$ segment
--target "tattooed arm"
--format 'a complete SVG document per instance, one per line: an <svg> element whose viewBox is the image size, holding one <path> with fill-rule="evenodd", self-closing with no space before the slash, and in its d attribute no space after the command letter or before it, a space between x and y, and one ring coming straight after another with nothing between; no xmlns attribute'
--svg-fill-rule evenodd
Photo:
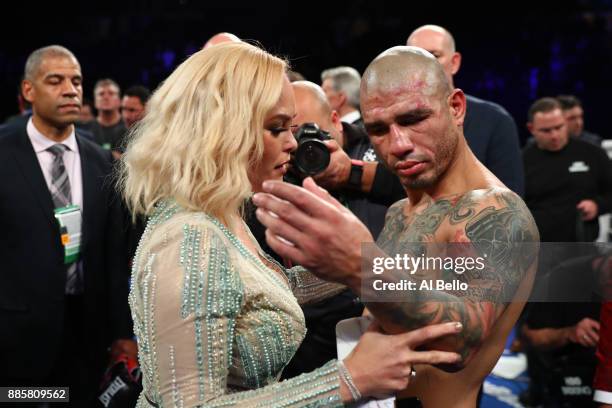
<svg viewBox="0 0 612 408"><path fill-rule="evenodd" d="M406 201L400 201L389 210L389 218L377 245L373 245L371 233L353 214L307 179L304 184L305 189L279 182L268 182L264 187L266 193L254 195L253 200L258 207L257 217L267 227L266 240L273 250L303 266L323 279L344 284L360 295L387 331L396 332L444 321L461 321L464 326L461 336L449 349L462 353L465 363L490 332L497 318L506 307L499 302L510 300L525 276L535 271L538 233L530 213L518 196L505 189L478 190L447 200L423 201L407 215L403 214L401 206L408 205ZM367 281L375 275L366 271L362 273L362 265L370 255L386 257L398 253L410 242L424 247L427 242L433 243L468 242L478 250L491 255L486 268L468 276L470 289L467 296L459 297L453 292L430 291L417 294L409 292L401 302L391 301L384 303L370 302L377 296L361 289L370 287ZM378 253L362 255L362 248L368 247ZM388 273L375 277L393 283Z"/></svg>
<svg viewBox="0 0 612 408"><path fill-rule="evenodd" d="M465 365L476 351L481 343L489 334L496 320L515 293L518 286L526 275L535 271L539 235L529 211L518 196L506 190L498 190L476 196L474 192L452 200L430 201L407 217L403 214L404 202L400 202L390 208L384 229L377 243L381 250L377 256L415 252L415 247L421 246L417 253L424 251L426 242L466 242L478 252L489 254L484 270L466 272L460 277L469 284L466 292L447 292L431 290L417 291L402 291L403 295L412 297L400 302L367 302L381 294L374 292L370 280L378 279L392 284L401 279L410 280L419 285L418 272L414 275L390 271L372 278L372 274L365 274L360 286L362 299L387 331L393 332L409 330L427 325L448 321L461 321L464 328L457 338L448 340L443 346L461 354Z"/></svg>

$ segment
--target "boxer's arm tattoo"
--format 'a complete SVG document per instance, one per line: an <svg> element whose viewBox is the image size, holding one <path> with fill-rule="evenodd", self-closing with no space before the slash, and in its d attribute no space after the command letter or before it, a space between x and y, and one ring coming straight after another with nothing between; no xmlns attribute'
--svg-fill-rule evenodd
<svg viewBox="0 0 612 408"><path fill-rule="evenodd" d="M466 360L487 336L496 320L516 291L523 278L537 261L539 235L533 219L528 209L519 197L510 192L499 192L486 199L487 205L483 205L468 194L454 200L441 200L428 202L425 209L410 217L406 217L402 210L405 204L399 203L390 208L384 229L377 243L388 255L419 250L418 243L434 242L434 235L445 219L451 226L459 226L459 230L453 241L470 243L478 252L489 254L484 270L472 270L459 277L470 284L468 290L460 294L433 290L408 292L412 298L405 302L371 302L366 305L384 326L394 329L411 329L447 321L461 321L464 327L459 336L456 349ZM378 275L377 279L393 279L388 276Z"/></svg>

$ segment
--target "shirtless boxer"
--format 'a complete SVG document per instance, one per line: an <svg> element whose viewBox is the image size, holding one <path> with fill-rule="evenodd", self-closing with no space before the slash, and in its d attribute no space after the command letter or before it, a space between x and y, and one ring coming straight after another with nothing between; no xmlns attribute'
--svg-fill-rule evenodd
<svg viewBox="0 0 612 408"><path fill-rule="evenodd" d="M466 143L462 129L466 106L464 92L451 87L441 66L431 54L419 47L392 47L375 58L363 75L361 89L361 105L365 126L374 147L387 166L399 176L408 197L389 208L384 228L374 248L380 255L398 253L410 243L442 243L469 242L475 245L495 243L490 259L504 259L501 263L491 261L461 298L452 292L426 291L404 302L368 302L369 293L364 293L362 280L370 279L361 273L361 244L373 242L370 233L355 217L309 179L304 182L305 189L278 182L264 183L264 192L254 196L258 218L267 227L266 238L272 250L306 267L324 279L342 282L361 295L367 307L387 331L395 332L445 321L462 321L463 330L458 336L434 346L455 351L463 356L462 366L449 370L431 366L415 367L416 374L403 396L417 396L426 407L475 407L479 388L501 354L507 335L521 312L535 273L539 235L532 217L520 197L509 190L476 159ZM382 274L376 279L393 280L391 274Z"/></svg>

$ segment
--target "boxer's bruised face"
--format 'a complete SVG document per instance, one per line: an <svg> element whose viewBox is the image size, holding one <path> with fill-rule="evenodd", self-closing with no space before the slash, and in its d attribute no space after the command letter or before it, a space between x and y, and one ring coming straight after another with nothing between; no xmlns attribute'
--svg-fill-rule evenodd
<svg viewBox="0 0 612 408"><path fill-rule="evenodd" d="M460 131L459 127L463 122L463 114L458 115L454 110L453 104L460 103L465 104L465 98L461 90L455 90L449 95L431 93L427 82L422 80L417 73L399 86L388 89L368 91L366 97L362 99L362 111L366 130L377 153L391 170L397 174L403 186L408 189L423 189L433 186L446 170L454 157Z"/></svg>

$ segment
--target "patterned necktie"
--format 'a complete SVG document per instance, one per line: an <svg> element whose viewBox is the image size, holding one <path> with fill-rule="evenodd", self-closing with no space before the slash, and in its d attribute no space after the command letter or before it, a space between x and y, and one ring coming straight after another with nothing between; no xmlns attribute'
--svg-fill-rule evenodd
<svg viewBox="0 0 612 408"><path fill-rule="evenodd" d="M59 208L67 206L72 202L70 181L65 166L63 158L64 152L69 148L62 144L56 144L46 149L54 155L51 171L51 185L50 190L55 208ZM78 262L67 265L67 276L65 289L65 293L70 294L79 294L83 292L82 277L82 272Z"/></svg>
<svg viewBox="0 0 612 408"><path fill-rule="evenodd" d="M70 181L64 163L63 157L64 153L68 148L62 144L56 144L46 149L54 155L51 171L51 185L50 190L55 208L64 207L71 203L71 192Z"/></svg>

